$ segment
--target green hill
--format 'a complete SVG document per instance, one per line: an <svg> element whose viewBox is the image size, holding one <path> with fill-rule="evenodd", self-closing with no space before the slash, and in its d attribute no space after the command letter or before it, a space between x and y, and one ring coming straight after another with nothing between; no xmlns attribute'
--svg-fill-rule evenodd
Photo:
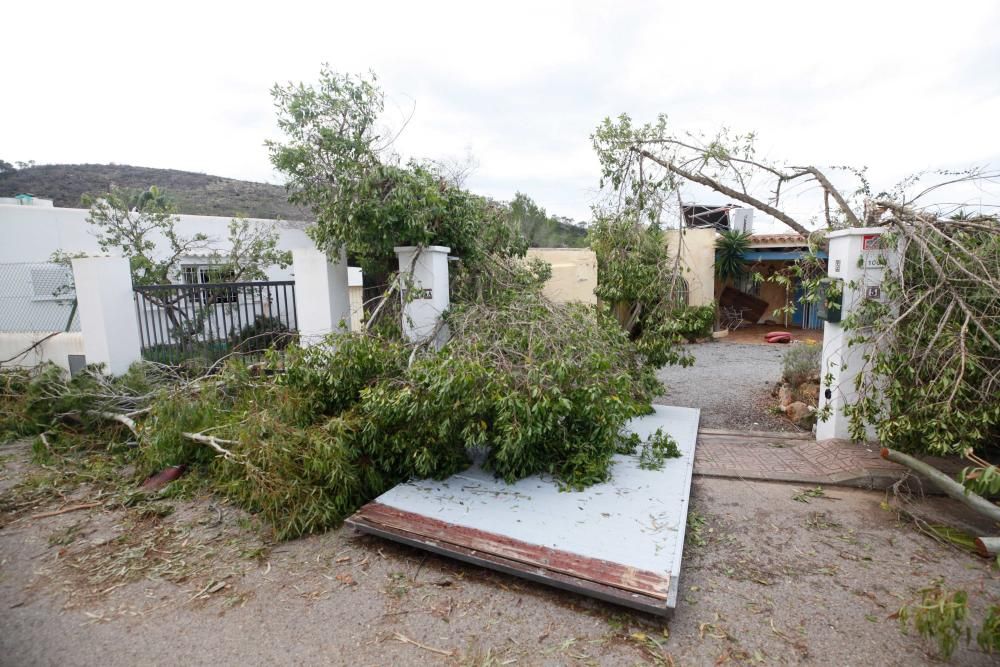
<svg viewBox="0 0 1000 667"><path fill-rule="evenodd" d="M127 189L146 189L153 185L159 186L182 214L229 216L244 215L257 218L310 221L314 218L309 211L289 204L284 186L232 179L192 172L122 165L78 164L37 165L16 169L0 160L0 197L9 197L22 193L29 193L41 198L52 199L57 207L81 207L81 195L106 193L112 184ZM526 195L519 192L510 204L511 216L518 221L531 247L582 247L586 245L586 230L568 219L549 214Z"/></svg>
<svg viewBox="0 0 1000 667"><path fill-rule="evenodd" d="M180 213L204 215L234 216L238 214L264 219L311 220L310 212L288 204L284 186L239 180L185 171L118 165L80 164L34 166L0 173L0 198L22 193L29 193L41 198L50 199L59 207L80 207L82 194L99 194L108 190L111 184L128 189L145 189L154 184L165 191Z"/></svg>

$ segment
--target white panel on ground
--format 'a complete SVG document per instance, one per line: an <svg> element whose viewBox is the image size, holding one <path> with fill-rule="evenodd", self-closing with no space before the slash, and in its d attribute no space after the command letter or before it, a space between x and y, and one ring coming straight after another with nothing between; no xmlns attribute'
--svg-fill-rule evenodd
<svg viewBox="0 0 1000 667"><path fill-rule="evenodd" d="M515 544L513 551L498 550L507 566L498 569L665 615L675 607L699 420L699 410L655 405L655 413L632 420L626 428L645 439L660 427L677 441L682 457L668 460L661 470L641 470L636 456L615 456L611 479L581 491L560 491L558 484L549 477L533 476L509 485L477 466L442 481L418 480L398 485L348 520L356 528L395 539L400 537L378 529L374 511L366 517L367 507L390 508L410 517L406 523L392 524L410 537L417 534L436 537L431 545L412 539L399 540L495 568L488 558L478 559L474 552L485 550L483 544ZM554 562L562 557L568 564L557 581L551 581L529 566ZM645 583L627 584L629 572L661 578L663 591L654 584L647 592ZM573 586L575 579L595 584L604 594L596 594L585 585ZM437 528L432 532L422 530L420 518L431 520ZM450 552L449 544L458 545L465 556ZM620 596L606 594L607 589L623 589ZM510 563L524 563L524 573Z"/></svg>

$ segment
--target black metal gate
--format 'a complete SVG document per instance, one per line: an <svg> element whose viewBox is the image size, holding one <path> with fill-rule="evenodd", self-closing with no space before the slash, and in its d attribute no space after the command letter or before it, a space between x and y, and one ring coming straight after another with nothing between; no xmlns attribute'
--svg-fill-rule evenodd
<svg viewBox="0 0 1000 667"><path fill-rule="evenodd" d="M268 348L282 349L294 340L297 330L295 292L295 281L254 282L153 285L134 287L136 312L138 319L143 357L148 360L169 364L177 364L187 359L200 358L212 362L231 354L260 355Z"/></svg>

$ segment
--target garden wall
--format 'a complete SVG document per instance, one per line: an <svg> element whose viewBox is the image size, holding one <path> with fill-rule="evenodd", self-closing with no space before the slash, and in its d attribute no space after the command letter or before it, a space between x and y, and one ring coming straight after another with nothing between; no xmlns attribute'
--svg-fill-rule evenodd
<svg viewBox="0 0 1000 667"><path fill-rule="evenodd" d="M716 231L712 229L694 229L674 229L666 230L668 253L674 258L680 250L680 262L684 277L688 284L689 297L687 305L700 306L711 304L715 299L715 277L714 272Z"/></svg>
<svg viewBox="0 0 1000 667"><path fill-rule="evenodd" d="M540 259L550 264L552 268L552 275L543 288L543 294L551 300L558 303L577 302L596 304L597 300L594 290L597 286L597 262L595 253L589 249L553 248L533 248L528 250L527 257Z"/></svg>
<svg viewBox="0 0 1000 667"><path fill-rule="evenodd" d="M52 334L41 332L0 332L0 361L4 368L20 367L31 368L48 361L52 362L69 371L68 355L84 355L83 333L77 332L67 332ZM42 339L46 339L28 352L26 350Z"/></svg>

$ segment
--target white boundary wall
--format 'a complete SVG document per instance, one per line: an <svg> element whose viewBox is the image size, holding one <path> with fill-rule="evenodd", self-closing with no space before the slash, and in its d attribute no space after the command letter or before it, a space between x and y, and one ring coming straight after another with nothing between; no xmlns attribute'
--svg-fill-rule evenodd
<svg viewBox="0 0 1000 667"><path fill-rule="evenodd" d="M84 355L84 341L82 332L56 333L55 335L37 332L0 332L0 361L12 359L2 364L2 368L32 368L46 362L51 362L69 372L69 355ZM44 339L41 343L29 350L34 345Z"/></svg>

